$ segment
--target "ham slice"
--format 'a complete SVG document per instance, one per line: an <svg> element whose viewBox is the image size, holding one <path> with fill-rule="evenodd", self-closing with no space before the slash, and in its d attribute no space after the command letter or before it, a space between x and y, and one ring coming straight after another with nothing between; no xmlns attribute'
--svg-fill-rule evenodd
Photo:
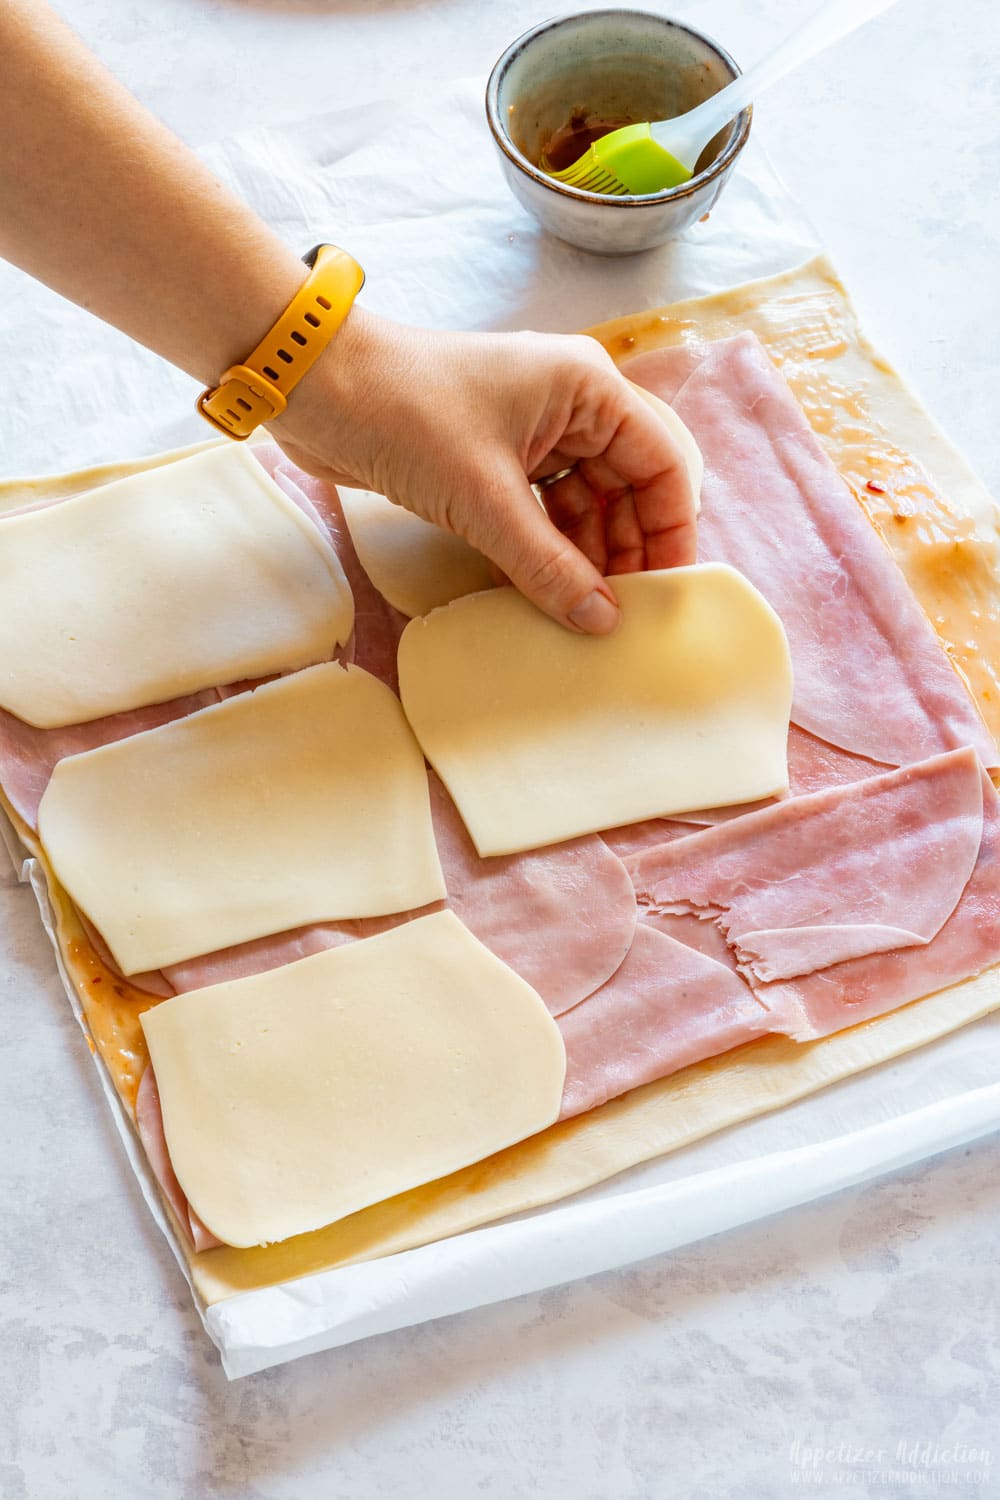
<svg viewBox="0 0 1000 1500"><path fill-rule="evenodd" d="M788 756L790 796L798 796L818 791L830 786L847 785L890 769L889 765L841 749L818 738L793 723L790 728L788 743Z"/></svg>
<svg viewBox="0 0 1000 1500"><path fill-rule="evenodd" d="M977 865L950 917L930 943L852 960L804 976L769 984L754 984L755 994L775 1015L775 1027L795 1040L810 1040L882 1014L978 974L1000 961L1000 798L985 772L981 774L983 805L983 835ZM931 860L937 851L925 849L922 857Z"/></svg>
<svg viewBox="0 0 1000 1500"><path fill-rule="evenodd" d="M752 983L786 979L862 956L931 942L954 910L976 864L983 833L982 771L973 750L965 749L849 785L793 799L637 855L627 862L640 903L660 913L690 912L716 922Z"/></svg>
<svg viewBox="0 0 1000 1500"><path fill-rule="evenodd" d="M448 904L479 939L539 992L552 1014L557 1016L581 1002L615 973L630 949L636 925L636 903L631 881L620 859L595 834L520 855L479 857L453 802L436 775L430 775L434 829L448 893Z"/></svg>
<svg viewBox="0 0 1000 1500"><path fill-rule="evenodd" d="M620 859L625 860L645 849L657 847L666 841L688 835L696 831L699 825L663 818L655 818L602 831L600 837L605 843Z"/></svg>
<svg viewBox="0 0 1000 1500"><path fill-rule="evenodd" d="M715 922L705 920L692 912L660 912L650 908L639 907L639 923L654 927L679 942L694 949L735 972L739 972L736 956L727 943L725 937Z"/></svg>
<svg viewBox="0 0 1000 1500"><path fill-rule="evenodd" d="M629 1090L750 1041L772 1030L772 1017L741 978L730 969L651 926L640 923L628 955L615 975L598 992L559 1019L568 1060L560 1119L566 1119L593 1108Z"/></svg>
<svg viewBox="0 0 1000 1500"><path fill-rule="evenodd" d="M190 1206L172 1167L165 1137L161 1108L155 1076L151 1064L147 1064L138 1087L135 1109L137 1131L154 1175L180 1226L197 1252L217 1247L222 1243L204 1224Z"/></svg>
<svg viewBox="0 0 1000 1500"><path fill-rule="evenodd" d="M891 555L821 447L797 401L754 335L746 333L708 345L658 351L627 363L627 377L668 400L693 433L706 461L699 531L699 560L725 561L742 570L780 614L789 639L795 678L794 723L825 742L877 762L904 766L954 748L973 744L989 768L998 765L997 749L964 686Z"/></svg>
<svg viewBox="0 0 1000 1500"><path fill-rule="evenodd" d="M771 1028L798 1040L814 1039L882 1014L979 973L1000 960L1000 798L970 748L854 785L789 802L642 853L627 862L648 922L695 915L726 935L756 996L772 1013ZM973 869L966 875L977 826L981 830ZM682 941L691 941L689 926L667 928ZM887 948L892 932L902 932L907 940Z"/></svg>
<svg viewBox="0 0 1000 1500"><path fill-rule="evenodd" d="M681 837L626 860L643 902L662 897L663 907L644 905L630 953L611 981L558 1021L568 1053L562 1119L770 1032L805 1041L847 1028L973 975L1000 960L1000 798L970 748L858 783L782 803L729 824ZM791 970L794 977L767 982L758 976L767 967ZM778 912L783 927L751 930ZM906 913L907 929L876 919ZM830 957L857 950L861 955L829 963ZM885 952L881 946L898 935L903 943Z"/></svg>
<svg viewBox="0 0 1000 1500"><path fill-rule="evenodd" d="M448 905L484 944L538 991L555 1016L584 1000L617 970L632 943L637 912L633 886L623 864L595 835L524 854L482 859L476 852L452 800L436 776L430 775L430 795L435 834L448 892ZM321 950L381 932L440 907L436 905L412 913L312 925L167 967L163 976L178 993L274 968Z"/></svg>

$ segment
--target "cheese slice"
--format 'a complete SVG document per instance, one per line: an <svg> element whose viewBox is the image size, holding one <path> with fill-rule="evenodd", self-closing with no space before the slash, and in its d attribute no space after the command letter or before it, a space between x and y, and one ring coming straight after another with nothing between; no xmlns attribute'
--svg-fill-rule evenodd
<svg viewBox="0 0 1000 1500"><path fill-rule="evenodd" d="M166 700L211 686L291 669L328 659L353 628L353 598L331 544L242 447L211 447L174 462L119 478L53 505L0 519L0 705L35 727L55 728Z"/></svg>
<svg viewBox="0 0 1000 1500"><path fill-rule="evenodd" d="M760 799L787 789L786 748L792 685L788 646L780 620L761 595L734 568L712 564L609 578L621 606L621 624L610 637L572 635L509 588L470 596L407 626L399 646L400 688L405 711L425 753L449 788L481 856L511 853L638 820Z"/></svg>
<svg viewBox="0 0 1000 1500"><path fill-rule="evenodd" d="M295 674L158 728L58 762L39 810L39 835L61 882L102 935L125 975L151 969L310 922L378 915L421 907L446 895L434 839L424 761L393 692L359 668L328 663Z"/></svg>
<svg viewBox="0 0 1000 1500"><path fill-rule="evenodd" d="M229 438L209 438L175 449L162 451L136 459L106 462L59 474L0 480L0 514L30 507L39 507L80 494L135 474L162 467L211 448L221 448L232 443ZM248 440L249 446L255 446L255 435Z"/></svg>
<svg viewBox="0 0 1000 1500"><path fill-rule="evenodd" d="M377 493L342 488L339 492L350 535L361 563L373 584L392 606L409 617L426 614L458 597L492 587L495 581L488 560L461 538L409 512Z"/></svg>
<svg viewBox="0 0 1000 1500"><path fill-rule="evenodd" d="M694 499L696 515L701 509L701 493L704 475L704 458L692 433L671 406L653 393L629 381L632 388L657 415L667 428L680 453Z"/></svg>
<svg viewBox="0 0 1000 1500"><path fill-rule="evenodd" d="M193 1208L220 1240L242 1247L280 1240L328 1224L365 1206L479 1160L551 1124L559 1113L566 1059L558 1028L534 990L476 940L453 913L445 910L367 940L317 954L278 969L177 996L145 1012L142 1022L158 1086L171 1164Z"/></svg>

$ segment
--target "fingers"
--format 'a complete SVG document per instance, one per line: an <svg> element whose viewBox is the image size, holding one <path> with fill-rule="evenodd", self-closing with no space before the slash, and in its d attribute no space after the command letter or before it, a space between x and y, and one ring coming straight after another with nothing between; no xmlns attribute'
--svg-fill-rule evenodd
<svg viewBox="0 0 1000 1500"><path fill-rule="evenodd" d="M569 475L544 490L544 503L554 523L594 564L602 574L615 574L680 565L695 561L696 535L694 514L682 510L680 522L651 532L648 521L663 506L663 498L651 493L648 485L638 496L633 485L627 483L602 460L582 460ZM669 495L665 505L674 503Z"/></svg>
<svg viewBox="0 0 1000 1500"><path fill-rule="evenodd" d="M650 563L647 554L647 538L639 521L633 492L629 487L608 500L605 515L608 557L606 572L613 574L641 571L657 566Z"/></svg>
<svg viewBox="0 0 1000 1500"><path fill-rule="evenodd" d="M581 481L603 501L603 523L607 560L604 571L611 574L684 565L694 563L696 554L696 498L691 489L686 469L679 475L673 470L654 475L643 483L634 479L630 482L603 457L580 462Z"/></svg>
<svg viewBox="0 0 1000 1500"><path fill-rule="evenodd" d="M600 496L593 490L577 468L564 478L546 489L544 493L544 505L550 517L561 532L583 552L601 574L607 573L609 560L605 526L604 507Z"/></svg>
<svg viewBox="0 0 1000 1500"><path fill-rule="evenodd" d="M690 465L672 428L609 363L594 366L586 373L590 388L579 403L573 427L559 438L558 450L563 462L578 461L574 475L555 484L546 492L546 503L558 525L576 538L606 574L687 564L695 562L698 498ZM594 535L598 517L603 533L599 543Z"/></svg>
<svg viewBox="0 0 1000 1500"><path fill-rule="evenodd" d="M629 408L603 454L582 460L580 467L588 484L607 496L609 571L625 571L642 548L645 567L662 568L695 562L697 498L692 488L689 470L674 439L657 416L630 393Z"/></svg>
<svg viewBox="0 0 1000 1500"><path fill-rule="evenodd" d="M524 594L545 613L569 628L585 633L606 634L618 624L618 602L593 561L556 527L539 504L518 464L509 461L492 469L491 485L481 499L466 537ZM591 522L582 515L579 522L585 531Z"/></svg>

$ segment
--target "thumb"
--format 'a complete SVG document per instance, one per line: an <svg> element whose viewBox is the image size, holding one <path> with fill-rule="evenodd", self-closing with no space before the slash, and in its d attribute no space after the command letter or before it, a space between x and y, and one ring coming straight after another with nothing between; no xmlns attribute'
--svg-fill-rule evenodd
<svg viewBox="0 0 1000 1500"><path fill-rule="evenodd" d="M586 556L556 528L538 501L521 468L511 465L492 472L490 484L471 516L467 539L497 565L517 589L549 616L570 629L589 634L607 634L616 628L619 617L618 605L610 586Z"/></svg>

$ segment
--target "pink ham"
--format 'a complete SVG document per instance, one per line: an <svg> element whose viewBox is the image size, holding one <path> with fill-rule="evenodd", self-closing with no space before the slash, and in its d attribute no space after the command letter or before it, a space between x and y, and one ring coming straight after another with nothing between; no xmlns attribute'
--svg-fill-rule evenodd
<svg viewBox="0 0 1000 1500"><path fill-rule="evenodd" d="M891 769L887 763L874 761L841 749L818 738L793 723L790 727L788 742L788 760L790 795L797 796L818 791L830 786L850 784Z"/></svg>
<svg viewBox="0 0 1000 1500"><path fill-rule="evenodd" d="M796 798L635 856L627 863L641 904L659 912L690 912L716 922L752 983L790 978L869 954L929 943L953 912L977 862L983 827L981 768L973 750L968 748L843 787Z"/></svg>
<svg viewBox="0 0 1000 1500"><path fill-rule="evenodd" d="M716 923L704 920L692 912L662 912L646 907L639 907L639 923L653 927L679 942L690 947L730 969L734 972L739 972L736 957Z"/></svg>
<svg viewBox="0 0 1000 1500"><path fill-rule="evenodd" d="M635 357L624 364L623 371L631 382L656 394L661 400L673 405L680 390L689 378L698 370L705 356L706 346L699 341L666 349L656 350Z"/></svg>
<svg viewBox="0 0 1000 1500"><path fill-rule="evenodd" d="M448 904L479 940L536 989L556 1017L586 998L616 971L628 952L636 926L636 899L624 865L595 834L536 851L484 859L477 854L457 810L440 781L432 773L430 783L435 832L448 892Z"/></svg>
<svg viewBox="0 0 1000 1500"><path fill-rule="evenodd" d="M536 989L556 1016L581 1001L613 975L628 951L636 925L636 903L631 881L621 861L595 835L535 852L487 859L479 858L454 805L439 779L430 775L431 806L436 839L449 894L447 903L486 946ZM393 916L316 924L167 967L163 975L179 993L274 968L319 951L380 932L441 907L437 905Z"/></svg>
<svg viewBox="0 0 1000 1500"><path fill-rule="evenodd" d="M779 612L789 638L795 676L794 723L830 744L881 763L904 766L957 746L973 745L989 768L998 765L997 750L968 693L886 547L822 449L797 401L753 334L747 333L702 347L695 366L693 348L666 349L628 363L624 373L657 394L666 393L702 448L706 466L699 526L699 558L725 561L742 570Z"/></svg>
<svg viewBox="0 0 1000 1500"><path fill-rule="evenodd" d="M1000 961L1000 801L990 779L982 773L983 837L977 865L953 913L930 944L856 959L796 979L754 986L757 996L775 1015L775 1026L797 1041L826 1035L897 1008L980 973Z"/></svg>
<svg viewBox="0 0 1000 1500"><path fill-rule="evenodd" d="M214 1248L221 1244L190 1206L173 1170L165 1137L161 1108L155 1076L151 1064L147 1064L138 1087L135 1108L137 1130L151 1168L163 1194L196 1252Z"/></svg>
<svg viewBox="0 0 1000 1500"><path fill-rule="evenodd" d="M848 787L790 801L730 824L695 833L628 860L642 896L674 889L674 872L685 872L685 898L674 911L643 907L630 954L610 981L559 1021L567 1051L567 1075L561 1118L568 1118L631 1089L772 1032L806 1041L850 1027L980 972L1000 960L1000 798L970 749ZM749 962L742 975L732 970L733 956L712 916L759 921L761 911L816 916L812 899L825 903L823 915L873 916L905 910L909 924L925 929L909 945L824 965L837 946L815 922L753 935L756 942L791 967L816 959L812 972L763 983ZM864 944L883 941L888 933L866 919ZM847 924L843 947L849 952L859 924ZM887 882L889 894L880 910L879 880ZM826 849L829 868L823 870L814 850Z"/></svg>
<svg viewBox="0 0 1000 1500"><path fill-rule="evenodd" d="M647 924L638 925L630 952L615 975L589 999L558 1019L568 1059L560 1118L565 1119L593 1108L625 1092L757 1038L771 1029L772 1017L743 980L731 970Z"/></svg>
<svg viewBox="0 0 1000 1500"><path fill-rule="evenodd" d="M664 818L653 818L634 824L626 825L602 831L600 836L610 850L623 860L648 848L658 847L666 841L685 836L697 831L698 825Z"/></svg>

